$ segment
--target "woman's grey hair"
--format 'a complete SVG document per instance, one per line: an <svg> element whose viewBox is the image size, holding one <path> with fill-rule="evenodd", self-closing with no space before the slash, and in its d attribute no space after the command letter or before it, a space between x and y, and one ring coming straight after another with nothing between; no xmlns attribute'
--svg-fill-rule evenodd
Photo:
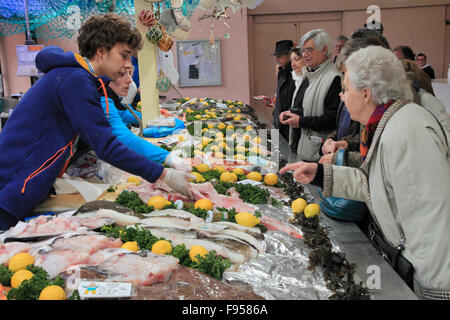
<svg viewBox="0 0 450 320"><path fill-rule="evenodd" d="M350 82L357 90L361 90L367 88L371 90L373 102L378 105L387 102L392 99L394 100L405 99L409 101L413 100L413 94L405 72L400 60L389 50L379 46L371 46L361 49L355 52L346 60L345 64Z"/></svg>
<svg viewBox="0 0 450 320"><path fill-rule="evenodd" d="M315 29L308 32L300 38L300 43L299 48L303 48L305 42L310 39L313 39L317 50L323 50L326 45L327 48L326 54L327 58L330 58L332 53L331 44L331 39L329 35L325 30L321 29Z"/></svg>

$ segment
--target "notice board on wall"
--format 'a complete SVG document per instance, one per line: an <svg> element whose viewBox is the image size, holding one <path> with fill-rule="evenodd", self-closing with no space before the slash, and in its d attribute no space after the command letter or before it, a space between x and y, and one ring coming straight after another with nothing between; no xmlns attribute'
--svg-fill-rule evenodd
<svg viewBox="0 0 450 320"><path fill-rule="evenodd" d="M210 43L210 39L206 40L184 40L176 42L177 59L179 78L179 87L202 86L218 86L222 85L220 45L220 40L215 38L213 46Z"/></svg>

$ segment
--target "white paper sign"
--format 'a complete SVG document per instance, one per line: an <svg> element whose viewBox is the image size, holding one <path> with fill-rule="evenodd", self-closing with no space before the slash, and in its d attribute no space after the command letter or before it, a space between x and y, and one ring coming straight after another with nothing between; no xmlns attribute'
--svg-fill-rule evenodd
<svg viewBox="0 0 450 320"><path fill-rule="evenodd" d="M44 45L16 45L17 58L18 62L17 73L18 76L36 76L44 74L36 68L35 59L38 53L43 49Z"/></svg>
<svg viewBox="0 0 450 320"><path fill-rule="evenodd" d="M131 283L107 282L83 281L81 281L78 290L81 298L111 298L128 297L132 296L132 287Z"/></svg>

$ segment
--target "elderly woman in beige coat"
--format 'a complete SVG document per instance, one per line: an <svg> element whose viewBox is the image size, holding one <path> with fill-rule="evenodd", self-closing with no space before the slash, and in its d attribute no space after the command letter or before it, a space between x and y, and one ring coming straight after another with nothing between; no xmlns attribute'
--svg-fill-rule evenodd
<svg viewBox="0 0 450 320"><path fill-rule="evenodd" d="M299 162L288 165L280 170L280 175L290 170L294 170L294 178L305 185L311 183L323 187L323 197L335 196L366 202L388 245L401 250L401 256L411 263L414 269L413 282L414 291L420 298L435 299L450 299L450 178L449 137L432 113L412 102L413 96L402 65L391 51L377 46L371 46L354 52L345 63L346 70L341 98L345 103L353 119L367 126L362 138L361 152L363 163L359 169L328 164L323 164Z"/></svg>

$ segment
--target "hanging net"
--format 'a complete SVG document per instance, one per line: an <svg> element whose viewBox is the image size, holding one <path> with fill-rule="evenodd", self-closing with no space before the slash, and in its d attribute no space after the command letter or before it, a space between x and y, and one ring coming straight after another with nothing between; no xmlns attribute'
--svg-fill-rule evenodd
<svg viewBox="0 0 450 320"><path fill-rule="evenodd" d="M78 35L78 31L83 23L93 16L110 12L114 12L122 16L131 22L134 27L136 23L135 19L134 0L39 0L27 0L29 25L32 35L41 39L51 39L64 38L69 39ZM0 37L4 37L26 32L24 0L0 0ZM184 0L182 10L182 14L189 19L194 12L198 4L199 0ZM159 6L154 6L156 12L171 7L171 1L161 1Z"/></svg>

